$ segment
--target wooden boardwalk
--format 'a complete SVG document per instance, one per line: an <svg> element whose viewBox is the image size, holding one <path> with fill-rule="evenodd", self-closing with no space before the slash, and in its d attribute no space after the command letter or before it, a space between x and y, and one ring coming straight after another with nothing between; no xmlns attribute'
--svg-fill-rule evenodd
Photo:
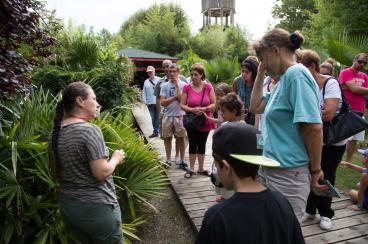
<svg viewBox="0 0 368 244"><path fill-rule="evenodd" d="M345 196L340 199L334 199L332 207L335 211L335 216L333 219L333 229L329 231L325 231L319 228L319 223L318 218L313 221L307 222L302 224L302 229L306 242L311 244L322 243L362 243L368 244L368 211L353 211L345 208L353 203ZM195 175L190 179L184 179L184 171L177 168L177 166L174 166L165 172L169 179L173 189L182 205L195 230L199 231L205 211L210 207L215 204L216 193L209 177ZM151 139L147 137L152 133L151 119L147 108L143 105L136 105L133 109L134 116L147 141L153 145L164 160L165 152L163 141L158 138ZM205 161L205 169L211 170L212 160L211 151L212 139L212 131L208 138ZM186 152L185 159L188 163L188 152ZM173 144L173 153L175 148Z"/></svg>

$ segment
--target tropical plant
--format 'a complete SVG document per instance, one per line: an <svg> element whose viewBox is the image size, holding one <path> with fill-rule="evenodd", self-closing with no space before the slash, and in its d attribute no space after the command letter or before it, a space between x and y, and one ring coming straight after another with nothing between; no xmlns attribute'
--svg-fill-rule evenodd
<svg viewBox="0 0 368 244"><path fill-rule="evenodd" d="M231 61L225 58L221 57L212 60L205 64L205 70L206 78L213 83L217 83L224 82L229 84L233 81L235 77L239 75L240 71L240 67L237 56Z"/></svg>
<svg viewBox="0 0 368 244"><path fill-rule="evenodd" d="M354 58L358 53L368 53L368 35L348 36L347 33L343 33L336 35L332 34L326 35L325 40L328 51L331 57L338 61L340 63L346 66L351 66ZM368 67L365 68L368 69Z"/></svg>
<svg viewBox="0 0 368 244"><path fill-rule="evenodd" d="M178 56L180 59L178 63L180 65L181 73L181 74L185 76L189 76L190 74L190 69L193 64L198 63L206 63L206 61L205 60L200 58L197 54L193 53L192 49L190 49L188 50L183 52L178 55Z"/></svg>
<svg viewBox="0 0 368 244"><path fill-rule="evenodd" d="M52 121L56 104L60 97L59 95L53 98L41 88L31 97L27 97L17 101L0 103L1 116L0 121L0 225L5 228L0 228L0 243L27 243L31 242L40 243L67 243L68 234L65 230L57 205L57 191L59 183L54 176L52 170L53 166L49 162L47 153L48 137L53 126ZM115 172L114 177L124 222L122 226L125 236L135 239L140 239L135 234L136 228L145 221L137 210L143 206L155 207L148 203L148 198L161 196L163 188L167 185L167 181L159 162L157 153L152 148L150 144L145 144L143 139L136 130L131 127L132 118L129 108L124 108L115 117L109 112L103 112L99 118L93 122L101 127L106 143L110 151L123 148L127 154L123 164Z"/></svg>

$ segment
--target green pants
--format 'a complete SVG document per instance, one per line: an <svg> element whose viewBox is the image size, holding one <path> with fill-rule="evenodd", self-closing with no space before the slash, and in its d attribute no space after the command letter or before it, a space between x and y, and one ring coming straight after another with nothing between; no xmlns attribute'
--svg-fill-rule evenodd
<svg viewBox="0 0 368 244"><path fill-rule="evenodd" d="M84 244L94 243L119 244L123 244L123 235L121 227L121 216L120 207L106 204L84 203L70 198L60 197L59 200L59 205L62 217L65 223L67 230L79 241Z"/></svg>

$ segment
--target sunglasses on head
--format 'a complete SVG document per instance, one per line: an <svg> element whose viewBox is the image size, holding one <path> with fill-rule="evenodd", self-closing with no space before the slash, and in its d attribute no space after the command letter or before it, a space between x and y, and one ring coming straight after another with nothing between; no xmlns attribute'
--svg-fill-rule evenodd
<svg viewBox="0 0 368 244"><path fill-rule="evenodd" d="M362 60L358 60L356 61L360 64L362 64L366 65L367 63L367 61Z"/></svg>

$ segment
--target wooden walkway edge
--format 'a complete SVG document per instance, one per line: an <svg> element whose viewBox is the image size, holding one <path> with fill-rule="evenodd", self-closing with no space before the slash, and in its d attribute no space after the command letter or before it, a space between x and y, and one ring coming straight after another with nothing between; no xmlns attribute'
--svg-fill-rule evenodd
<svg viewBox="0 0 368 244"><path fill-rule="evenodd" d="M361 243L368 243L368 211L355 211L345 208L353 203L349 199L346 195L340 199L334 199L332 207L335 211L335 215L333 219L333 228L329 231L322 230L319 226L319 218L302 224L302 229L306 243L316 244L317 243L352 243L356 244ZM191 222L194 229L197 233L201 226L204 214L207 209L216 203L215 199L216 193L209 177L195 175L190 179L184 179L184 171L175 166L165 171L172 187ZM151 119L147 107L143 104L138 104L133 107L132 111L137 123L146 139L159 153L163 160L165 157L164 141L156 137L152 139L148 137L152 132ZM206 147L205 168L210 170L212 165L212 131L208 138ZM186 150L185 161L188 162L188 153ZM175 147L173 144L173 157L175 154Z"/></svg>

